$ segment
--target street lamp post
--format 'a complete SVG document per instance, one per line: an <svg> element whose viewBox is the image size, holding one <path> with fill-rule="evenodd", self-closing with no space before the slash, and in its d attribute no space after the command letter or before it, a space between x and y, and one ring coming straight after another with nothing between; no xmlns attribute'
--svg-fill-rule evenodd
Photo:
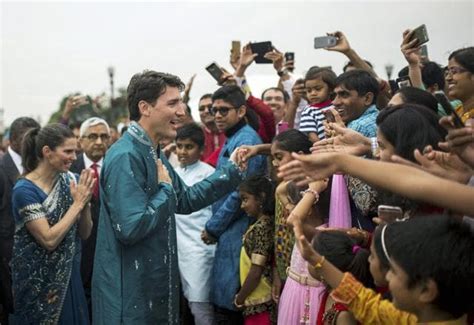
<svg viewBox="0 0 474 325"><path fill-rule="evenodd" d="M391 78L391 77L393 70L394 67L393 64L389 63L388 62L385 66L385 68L387 75L389 81Z"/></svg>
<svg viewBox="0 0 474 325"><path fill-rule="evenodd" d="M111 67L108 67L108 72L110 80L111 94L110 103L111 101L111 107L113 106L114 94L114 76L115 70L113 66L109 66Z"/></svg>

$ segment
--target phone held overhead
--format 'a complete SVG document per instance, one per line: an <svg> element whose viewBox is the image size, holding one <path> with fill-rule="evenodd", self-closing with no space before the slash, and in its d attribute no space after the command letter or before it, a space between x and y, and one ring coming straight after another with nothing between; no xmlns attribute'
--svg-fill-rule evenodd
<svg viewBox="0 0 474 325"><path fill-rule="evenodd" d="M233 61L235 61L240 57L241 47L241 42L237 40L233 40L235 41L232 41L231 50L231 56Z"/></svg>
<svg viewBox="0 0 474 325"><path fill-rule="evenodd" d="M333 47L337 44L337 38L334 36L322 36L320 37L315 37L314 40L314 48L317 49Z"/></svg>
<svg viewBox="0 0 474 325"><path fill-rule="evenodd" d="M252 53L257 54L257 57L255 59L255 63L260 64L269 64L273 63L272 60L267 59L263 56L267 53L273 51L273 47L271 41L266 41L264 42L250 43L250 46Z"/></svg>
<svg viewBox="0 0 474 325"><path fill-rule="evenodd" d="M217 63L214 62L210 64L205 68L210 74L218 83L222 81L223 72L222 70Z"/></svg>
<svg viewBox="0 0 474 325"><path fill-rule="evenodd" d="M412 35L413 35L410 39L410 40L417 39L417 41L416 46L420 46L428 42L429 40L428 32L427 31L426 26L425 24L421 24L423 25L419 26L412 31Z"/></svg>

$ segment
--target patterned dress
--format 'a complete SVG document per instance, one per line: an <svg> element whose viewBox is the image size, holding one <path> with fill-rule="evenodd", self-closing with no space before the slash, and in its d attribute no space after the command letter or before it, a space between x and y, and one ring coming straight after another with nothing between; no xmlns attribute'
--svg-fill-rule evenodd
<svg viewBox="0 0 474 325"><path fill-rule="evenodd" d="M286 225L285 221L288 216L288 211L284 207L282 202L276 194L275 199L276 204L275 211L275 235L274 239L275 255L275 263L277 271L279 276L281 280L286 280L287 276L286 271L290 264L293 247L295 243L295 239L293 230Z"/></svg>
<svg viewBox="0 0 474 325"><path fill-rule="evenodd" d="M241 254L241 266L244 258L252 258L253 254L266 257L266 261L259 285L249 297L253 299L252 294L259 290L260 297L258 298L266 302L258 304L252 304L252 306L247 306L248 298L246 300L246 306L243 312L244 316L252 315L265 312L266 311L272 311L273 303L271 297L272 262L273 248L273 223L270 217L264 217L257 220L246 232L243 239L243 248ZM241 285L243 284L248 274L248 269L246 270L241 267L240 273Z"/></svg>

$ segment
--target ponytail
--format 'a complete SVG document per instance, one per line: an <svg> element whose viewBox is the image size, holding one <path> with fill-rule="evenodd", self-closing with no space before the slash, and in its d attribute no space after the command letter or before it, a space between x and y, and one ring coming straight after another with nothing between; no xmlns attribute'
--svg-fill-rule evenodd
<svg viewBox="0 0 474 325"><path fill-rule="evenodd" d="M352 249L353 254L353 258L346 271L351 273L364 284L365 287L374 287L373 283L373 279L369 268L368 259L370 255L370 251L368 249L362 248L356 245ZM355 251L356 246L358 248Z"/></svg>
<svg viewBox="0 0 474 325"><path fill-rule="evenodd" d="M317 234L313 240L312 246L319 254L324 255L326 259L343 272L350 272L359 281L367 287L374 287L373 280L370 270L368 260L370 253L368 250L357 245L354 239L344 232L338 231L324 231Z"/></svg>
<svg viewBox="0 0 474 325"><path fill-rule="evenodd" d="M32 172L38 165L39 159L42 154L41 152L37 152L37 147L36 145L37 141L37 137L41 127L36 127L27 131L24 136L22 141L21 152L22 160L22 164L24 168L24 174Z"/></svg>
<svg viewBox="0 0 474 325"><path fill-rule="evenodd" d="M51 150L55 150L59 146L63 144L66 139L75 137L70 129L63 125L57 123L48 125L43 128L38 127L30 129L25 135L23 139L21 153L24 170L24 174L28 174L38 167L38 165L43 156L42 150L44 146L48 146Z"/></svg>

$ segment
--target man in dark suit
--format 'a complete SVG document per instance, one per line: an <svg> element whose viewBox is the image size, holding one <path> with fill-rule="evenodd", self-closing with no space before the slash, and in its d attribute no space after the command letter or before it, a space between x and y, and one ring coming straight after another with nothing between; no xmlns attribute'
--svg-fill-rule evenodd
<svg viewBox="0 0 474 325"><path fill-rule="evenodd" d="M25 133L32 128L41 127L34 119L27 117L21 117L13 121L10 128L10 145L5 154L0 160L0 257L0 324L8 324L8 314L13 313L13 304L11 282L11 271L9 266L12 256L13 240L15 225L14 217L12 213L11 198L12 189L19 175L23 173L21 154L21 142Z"/></svg>
<svg viewBox="0 0 474 325"><path fill-rule="evenodd" d="M85 292L89 308L89 315L92 316L91 303L91 283L97 234L98 220L100 212L99 182L100 172L105 154L109 146L110 138L110 129L106 121L100 118L92 117L83 122L80 128L79 139L81 147L83 151L72 165L70 169L72 172L80 174L83 169L89 168L95 171L97 176L96 185L91 201L91 215L93 223L93 227L90 237L82 243L81 270L81 274Z"/></svg>

